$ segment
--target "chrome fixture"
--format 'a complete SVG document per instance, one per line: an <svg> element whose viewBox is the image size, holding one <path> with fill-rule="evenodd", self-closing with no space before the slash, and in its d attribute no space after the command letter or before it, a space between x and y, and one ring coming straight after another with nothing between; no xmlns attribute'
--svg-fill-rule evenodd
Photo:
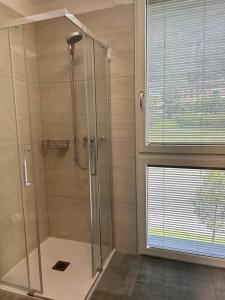
<svg viewBox="0 0 225 300"><path fill-rule="evenodd" d="M29 148L25 148L24 151L24 159L23 163L24 175L24 183L25 187L31 186L31 182L28 177L28 169L27 164L28 166L27 159L27 153L28 155L31 151L31 149Z"/></svg>
<svg viewBox="0 0 225 300"><path fill-rule="evenodd" d="M73 33L68 36L67 36L66 40L68 45L69 45L69 46L70 53L73 57L75 53L75 44L79 42L82 38L82 34L79 32L73 32Z"/></svg>
<svg viewBox="0 0 225 300"><path fill-rule="evenodd" d="M70 58L70 67L71 87L71 100L72 104L73 122L73 129L74 149L74 163L82 170L88 170L88 166L86 167L81 166L79 148L78 129L78 125L76 111L75 90L75 73L74 69L75 61L75 44L81 41L83 37L81 33L79 32L73 32L73 33L68 36L67 35L66 41L69 46Z"/></svg>

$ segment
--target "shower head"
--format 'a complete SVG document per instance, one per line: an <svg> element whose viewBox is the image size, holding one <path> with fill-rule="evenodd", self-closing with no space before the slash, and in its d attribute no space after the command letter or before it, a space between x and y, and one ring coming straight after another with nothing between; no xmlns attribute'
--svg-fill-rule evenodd
<svg viewBox="0 0 225 300"><path fill-rule="evenodd" d="M73 33L68 36L67 36L66 40L68 45L69 45L70 55L73 57L75 53L75 44L79 42L82 38L82 34L79 32L73 32Z"/></svg>
<svg viewBox="0 0 225 300"><path fill-rule="evenodd" d="M79 42L82 38L82 34L79 32L73 32L73 33L68 36L67 36L66 40L68 45L73 45Z"/></svg>

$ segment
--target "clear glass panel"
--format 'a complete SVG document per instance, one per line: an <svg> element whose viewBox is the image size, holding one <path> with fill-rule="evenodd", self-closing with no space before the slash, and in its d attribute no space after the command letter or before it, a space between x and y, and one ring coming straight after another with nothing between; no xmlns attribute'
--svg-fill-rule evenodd
<svg viewBox="0 0 225 300"><path fill-rule="evenodd" d="M32 24L29 25L16 27L9 29L11 46L11 50L13 73L15 92L15 101L19 142L20 164L22 169L23 185L23 200L25 227L29 270L30 290L34 290L41 291L41 280L39 239L37 221L37 206L36 183L34 173L34 163L33 148L37 148L39 142L35 133L31 131L34 118L30 113L31 105L33 104L32 93L33 85L37 84L36 80L31 76L30 72L32 68L37 71L37 65L31 64L31 53L29 50L34 40L30 38L31 34L34 29ZM14 267L12 273L20 285L23 285L24 279L20 274L21 268L26 268L26 261L22 259L19 264Z"/></svg>
<svg viewBox="0 0 225 300"><path fill-rule="evenodd" d="M0 39L1 43L0 56L0 106L0 125L1 129L0 138L0 201L1 208L0 213L0 275L1 281L13 285L20 286L27 289L29 285L28 282L28 274L26 252L26 239L24 227L24 216L23 199L20 164L17 130L16 114L13 81L12 69L10 53L10 45L8 29L0 30ZM19 276L15 276L13 270L21 261L24 265L20 267Z"/></svg>
<svg viewBox="0 0 225 300"><path fill-rule="evenodd" d="M3 62L0 66L0 83L3 87L3 114L0 120L3 130L0 145L2 169L14 170L17 166L14 178L11 173L9 179L2 174L0 193L12 210L3 217L4 222L0 230L0 253L3 258L0 262L2 280L15 285L26 287L30 290L39 291L46 297L54 298L68 290L63 281L52 291L48 290L49 282L45 272L46 266L53 265L59 260L71 262L70 268L74 268L75 281L71 283L78 293L86 294L86 279L91 288L93 282L92 273L94 274L102 268L101 239L103 240L102 252L105 257L111 247L111 233L108 226L111 221L108 204L110 187L108 170L109 140L107 117L108 111L106 69L106 52L96 44L97 52L94 56L94 40L83 36L81 40L75 43L73 56L67 37L80 30L64 17L58 18L10 28L2 38L2 44L6 46L0 50L0 58ZM43 294L42 291L42 275L45 280ZM100 221L104 229L101 238ZM6 78L11 84L11 91L7 85ZM77 263L71 263L78 260L81 268L77 268ZM99 192L103 198L101 208ZM85 285L80 284L84 279L85 273ZM9 64L9 69L3 63ZM105 215L100 219L100 213ZM7 116L12 111L13 115ZM97 126L99 131L97 138ZM11 196L13 203L9 201Z"/></svg>
<svg viewBox="0 0 225 300"><path fill-rule="evenodd" d="M195 255L200 255L217 258L225 259L225 221L224 217L225 205L224 199L225 185L225 171L216 169L202 169L187 167L176 167L146 166L147 226L147 248L161 249L185 253Z"/></svg>
<svg viewBox="0 0 225 300"><path fill-rule="evenodd" d="M224 18L225 10L224 1L218 0L182 0L160 1L148 0L146 12L147 25L146 65L147 72L146 85L146 122L145 127L146 145L153 144L197 144L215 144L225 144L225 137L224 130L225 126L224 81L224 60L225 56L224 31L225 22Z"/></svg>
<svg viewBox="0 0 225 300"><path fill-rule="evenodd" d="M107 59L107 50L96 42L94 42L95 58L95 77L96 99L97 126L98 148L98 170L99 190L100 214L101 236L101 246L102 260L104 261L107 255L112 249L112 232L111 197L111 160L110 143L109 120L109 112L108 89Z"/></svg>
<svg viewBox="0 0 225 300"><path fill-rule="evenodd" d="M100 226L99 222L100 218L100 212L98 192L98 183L97 176L98 172L97 167L98 147L96 129L97 131L96 106L95 88L94 57L94 40L88 37L85 37L85 43L84 47L85 55L85 73L86 95L88 118L88 129L89 161L89 170L91 191L90 195L91 199L92 219L92 231L93 271L94 275L101 266L101 260L100 237Z"/></svg>

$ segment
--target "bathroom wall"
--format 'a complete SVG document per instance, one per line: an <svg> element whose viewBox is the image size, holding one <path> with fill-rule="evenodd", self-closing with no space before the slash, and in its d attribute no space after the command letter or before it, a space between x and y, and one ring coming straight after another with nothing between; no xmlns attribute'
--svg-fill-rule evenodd
<svg viewBox="0 0 225 300"><path fill-rule="evenodd" d="M115 246L119 251L136 254L137 250L136 223L136 193L135 170L135 126L134 103L134 7L132 3L128 5L121 5L111 8L78 15L78 18L89 28L95 33L95 35L110 45L111 51L111 101L112 135L113 182L114 229Z"/></svg>
<svg viewBox="0 0 225 300"><path fill-rule="evenodd" d="M12 56L15 78L15 103L14 96L8 30L0 30L1 47L0 52L0 91L1 95L0 112L0 124L1 128L0 141L0 197L1 201L0 228L0 276L4 274L25 256L25 247L24 230L22 206L22 195L20 170L18 153L17 134L15 114L15 108L17 111L21 161L24 156L24 147L31 148L31 136L35 154L36 176L38 184L39 194L38 192L39 212L41 223L41 240L44 240L48 235L47 209L45 195L44 158L40 150L40 144L42 137L40 106L40 101L38 91L38 82L36 58L36 49L34 38L29 38L35 35L31 26L27 26L24 30L24 37L21 28L16 28L10 31L10 35L12 48ZM36 228L34 208L33 186L28 189L23 189L24 194L23 200L26 217L26 224L28 228L28 233L27 240L29 249L32 250L37 244L34 233ZM0 17L2 22L19 16L17 14L0 4ZM26 80L24 42L24 38L26 41L26 49L28 65L28 80ZM30 104L32 125L32 131L29 133L28 104ZM29 87L29 98L27 92L27 84Z"/></svg>
<svg viewBox="0 0 225 300"><path fill-rule="evenodd" d="M60 18L46 21L37 24L38 57L39 65L41 100L44 140L65 140L69 141L69 148L65 150L46 149L46 172L47 192L49 219L49 228L51 236L85 242L90 242L91 233L90 218L89 183L88 171L79 170L74 161L74 132L73 134L70 73L69 53L68 46L66 42L66 36L78 29L74 25L64 18ZM84 91L83 48L83 40L76 47L75 63L76 91L76 99L77 121L79 125L79 145L82 167L88 167L87 150L83 137L87 136L86 115L86 105Z"/></svg>

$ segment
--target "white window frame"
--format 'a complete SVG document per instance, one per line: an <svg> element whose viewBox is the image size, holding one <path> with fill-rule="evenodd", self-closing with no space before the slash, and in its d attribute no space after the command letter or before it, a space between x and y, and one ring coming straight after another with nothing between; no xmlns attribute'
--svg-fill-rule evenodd
<svg viewBox="0 0 225 300"><path fill-rule="evenodd" d="M146 37L146 0L135 0L135 105L136 127L136 167L137 189L137 207L138 229L138 252L141 254L156 256L190 262L215 266L225 268L225 260L220 259L180 253L171 251L151 249L147 249L146 234L146 165L173 166L201 167L218 168L225 168L225 146L202 145L145 145L145 125L144 98L143 101L143 108L140 107L140 92L145 91L146 69Z"/></svg>
<svg viewBox="0 0 225 300"><path fill-rule="evenodd" d="M136 109L137 131L137 144L139 152L160 153L173 153L199 154L225 154L225 145L157 145L155 144L145 145L145 99L146 66L146 0L135 0L135 18L136 24L135 33L136 37L135 42L135 61L136 59L135 68L135 74L136 90L135 94L136 98ZM140 98L141 92L144 92L144 96L142 100ZM142 102L142 109L141 106L141 102Z"/></svg>
<svg viewBox="0 0 225 300"><path fill-rule="evenodd" d="M219 156L209 160L207 157L200 155L190 157L185 155L179 155L179 157L168 155L155 154L150 156L148 155L143 155L139 160L137 172L138 194L139 198L138 205L138 244L139 254L155 256L182 261L207 265L225 268L225 260L223 259L183 253L179 252L149 248L147 248L147 243L146 230L147 226L146 205L146 168L148 165L171 166L189 167L208 168L221 168L225 169L225 163L224 159Z"/></svg>

